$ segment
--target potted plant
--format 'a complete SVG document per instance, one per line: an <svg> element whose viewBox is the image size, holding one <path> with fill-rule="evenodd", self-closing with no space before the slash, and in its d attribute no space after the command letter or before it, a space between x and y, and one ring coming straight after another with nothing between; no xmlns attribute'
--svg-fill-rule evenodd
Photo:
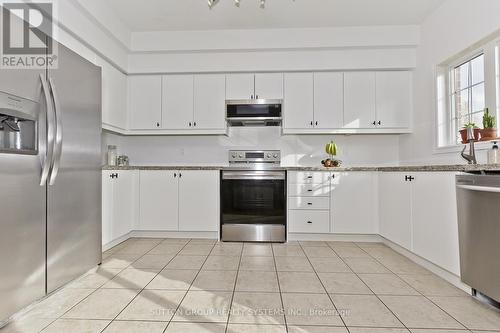
<svg viewBox="0 0 500 333"><path fill-rule="evenodd" d="M468 142L467 137L467 132L469 128L472 128L474 133L474 137L476 141L478 141L480 137L480 129L475 125L477 124L473 123L469 122L469 123L464 124L463 128L459 131L460 135L461 135L462 143L465 144Z"/></svg>
<svg viewBox="0 0 500 333"><path fill-rule="evenodd" d="M485 108L485 111L483 117L483 129L481 129L481 140L490 140L495 139L497 138L497 134L496 121L495 117L490 114L488 108Z"/></svg>

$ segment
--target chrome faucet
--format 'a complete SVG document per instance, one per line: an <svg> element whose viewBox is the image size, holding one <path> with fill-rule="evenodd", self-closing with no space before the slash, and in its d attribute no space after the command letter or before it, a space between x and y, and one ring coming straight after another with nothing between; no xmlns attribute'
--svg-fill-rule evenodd
<svg viewBox="0 0 500 333"><path fill-rule="evenodd" d="M477 164L477 161L475 151L475 140L473 128L467 128L467 141L469 144L469 154L465 154L465 151L467 147L467 145L465 145L461 153L461 155L464 159L468 161L468 164Z"/></svg>

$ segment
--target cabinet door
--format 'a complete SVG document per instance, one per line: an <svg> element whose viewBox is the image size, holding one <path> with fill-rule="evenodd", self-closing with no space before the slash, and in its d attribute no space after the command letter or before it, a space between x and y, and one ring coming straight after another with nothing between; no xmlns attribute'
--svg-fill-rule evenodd
<svg viewBox="0 0 500 333"><path fill-rule="evenodd" d="M114 207L114 199L113 190L114 178L110 178L113 171L109 170L104 170L102 173L102 237L102 245L105 245L109 243L113 240L112 233L113 217Z"/></svg>
<svg viewBox="0 0 500 333"><path fill-rule="evenodd" d="M284 101L283 105L284 109L284 128L291 129L304 129L313 128L314 123L313 108L314 110L313 77L313 73L284 73Z"/></svg>
<svg viewBox="0 0 500 333"><path fill-rule="evenodd" d="M260 99L283 99L283 73L261 73L259 74L255 74L255 98Z"/></svg>
<svg viewBox="0 0 500 333"><path fill-rule="evenodd" d="M288 184L315 184L323 186L321 187L319 186L314 189L318 191L320 190L323 191L329 191L330 183L329 179L331 175L330 172L326 172L320 171L316 172L304 171L292 171L288 173Z"/></svg>
<svg viewBox="0 0 500 333"><path fill-rule="evenodd" d="M289 232L294 233L329 233L329 210L319 210L315 211L311 210L289 210L288 215L288 220Z"/></svg>
<svg viewBox="0 0 500 333"><path fill-rule="evenodd" d="M447 172L436 172L434 173L418 173L414 175L415 179L412 183L412 205L413 247L413 251L417 254L443 268L457 275L460 275L459 256L458 229L455 183L455 173Z"/></svg>
<svg viewBox="0 0 500 333"><path fill-rule="evenodd" d="M344 128L371 128L375 127L373 124L376 120L375 76L375 72L352 72L348 73L344 73Z"/></svg>
<svg viewBox="0 0 500 333"><path fill-rule="evenodd" d="M379 200L380 232L381 235L391 241L409 250L412 248L411 243L411 183L405 181L405 173L397 173L383 172L379 174Z"/></svg>
<svg viewBox="0 0 500 333"><path fill-rule="evenodd" d="M374 200L374 174L369 172L353 172L349 173L335 173L334 177L331 184L331 205L332 229L334 233L376 234L377 231L374 225L376 211L375 207L376 203Z"/></svg>
<svg viewBox="0 0 500 333"><path fill-rule="evenodd" d="M376 72L376 102L377 124L380 120L378 127L389 128L408 128L410 125L410 116L412 108L411 90L412 84L412 77L411 72L401 71L395 72Z"/></svg>
<svg viewBox="0 0 500 333"><path fill-rule="evenodd" d="M160 128L161 124L162 110L161 105L162 101L161 76L148 75L150 76L128 76L128 82L130 129L151 129Z"/></svg>
<svg viewBox="0 0 500 333"><path fill-rule="evenodd" d="M181 177L179 181L179 231L217 231L220 222L219 207L219 189L220 177L218 171L198 171L191 170L187 171L180 171Z"/></svg>
<svg viewBox="0 0 500 333"><path fill-rule="evenodd" d="M226 99L231 100L246 100L254 98L254 74L227 74L226 77Z"/></svg>
<svg viewBox="0 0 500 333"><path fill-rule="evenodd" d="M314 73L314 114L315 128L332 129L342 128L344 123L343 118L343 106L344 102L343 89L343 73L323 73Z"/></svg>
<svg viewBox="0 0 500 333"><path fill-rule="evenodd" d="M140 229L154 231L159 230L174 231L178 231L178 171L140 171Z"/></svg>
<svg viewBox="0 0 500 333"><path fill-rule="evenodd" d="M164 129L186 129L193 128L193 100L194 94L193 79L193 75L169 75L163 76L162 91L162 124Z"/></svg>
<svg viewBox="0 0 500 333"><path fill-rule="evenodd" d="M127 118L127 76L113 67L103 60L101 65L102 69L102 121L104 124L123 129L128 129Z"/></svg>
<svg viewBox="0 0 500 333"><path fill-rule="evenodd" d="M113 180L114 184L113 193L114 197L113 214L114 216L112 230L113 239L117 239L127 234L134 228L136 212L136 208L138 204L136 196L137 184L137 178L138 172L133 170L129 171L115 171L114 173L119 176Z"/></svg>
<svg viewBox="0 0 500 333"><path fill-rule="evenodd" d="M194 120L193 124L195 129L225 129L225 75L194 75Z"/></svg>

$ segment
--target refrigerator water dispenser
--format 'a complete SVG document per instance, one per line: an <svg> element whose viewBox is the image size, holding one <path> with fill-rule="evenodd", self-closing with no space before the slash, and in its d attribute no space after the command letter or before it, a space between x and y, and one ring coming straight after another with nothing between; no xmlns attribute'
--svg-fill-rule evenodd
<svg viewBox="0 0 500 333"><path fill-rule="evenodd" d="M35 155L38 153L37 140L37 117L38 103L12 95L0 92L0 153L26 154Z"/></svg>

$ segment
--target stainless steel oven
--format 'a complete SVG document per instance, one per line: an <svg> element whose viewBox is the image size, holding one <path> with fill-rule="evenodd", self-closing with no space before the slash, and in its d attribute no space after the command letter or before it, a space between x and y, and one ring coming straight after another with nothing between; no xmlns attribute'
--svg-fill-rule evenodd
<svg viewBox="0 0 500 333"><path fill-rule="evenodd" d="M286 171L277 168L275 161L279 159L279 152L252 151L252 152L230 152L230 162L233 167L222 170L221 185L221 241L282 242L286 242Z"/></svg>

